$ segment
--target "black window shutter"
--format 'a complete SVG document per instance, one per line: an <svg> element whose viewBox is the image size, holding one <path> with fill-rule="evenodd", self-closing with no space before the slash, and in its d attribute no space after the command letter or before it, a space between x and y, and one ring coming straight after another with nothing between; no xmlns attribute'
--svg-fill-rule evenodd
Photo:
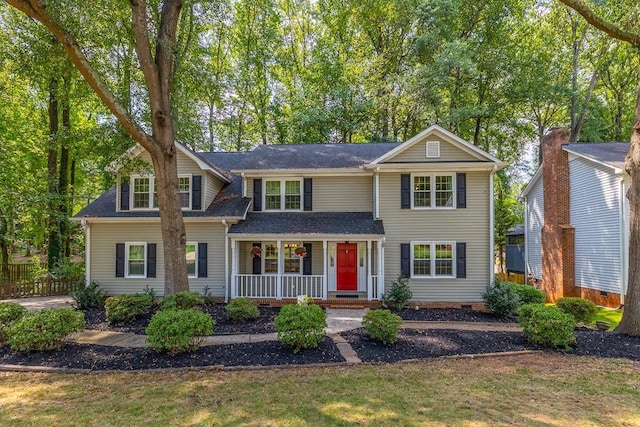
<svg viewBox="0 0 640 427"><path fill-rule="evenodd" d="M192 210L202 210L202 176L197 175L192 177Z"/></svg>
<svg viewBox="0 0 640 427"><path fill-rule="evenodd" d="M147 278L156 278L156 243L147 243Z"/></svg>
<svg viewBox="0 0 640 427"><path fill-rule="evenodd" d="M304 205L303 207L304 211L311 211L312 209L312 178L304 178Z"/></svg>
<svg viewBox="0 0 640 427"><path fill-rule="evenodd" d="M125 180L123 180L121 184L120 195L120 210L129 210L130 208L129 203L130 199L129 186L129 182Z"/></svg>
<svg viewBox="0 0 640 427"><path fill-rule="evenodd" d="M207 258L207 243L198 243L198 268L197 277L208 277Z"/></svg>
<svg viewBox="0 0 640 427"><path fill-rule="evenodd" d="M456 278L466 278L466 243L462 243L458 242L456 245L456 273L457 271Z"/></svg>
<svg viewBox="0 0 640 427"><path fill-rule="evenodd" d="M408 278L411 277L410 258L410 244L406 243L401 243L401 274Z"/></svg>
<svg viewBox="0 0 640 427"><path fill-rule="evenodd" d="M252 274L261 274L261 256L253 256L253 249L251 252L253 257L252 260ZM261 244L260 242L256 242L251 245L256 246L261 249Z"/></svg>
<svg viewBox="0 0 640 427"><path fill-rule="evenodd" d="M124 277L124 272L125 252L125 243L116 243L116 268L115 277Z"/></svg>
<svg viewBox="0 0 640 427"><path fill-rule="evenodd" d="M456 194L457 202L457 208L466 208L466 173L457 173L456 178L457 196Z"/></svg>
<svg viewBox="0 0 640 427"><path fill-rule="evenodd" d="M303 245L306 250L306 254L304 258L303 259L303 275L311 275L312 273L312 244L310 243L304 243L304 245Z"/></svg>
<svg viewBox="0 0 640 427"><path fill-rule="evenodd" d="M253 211L262 211L262 179L254 179L253 182Z"/></svg>
<svg viewBox="0 0 640 427"><path fill-rule="evenodd" d="M401 209L410 209L411 205L411 178L410 174L401 174Z"/></svg>

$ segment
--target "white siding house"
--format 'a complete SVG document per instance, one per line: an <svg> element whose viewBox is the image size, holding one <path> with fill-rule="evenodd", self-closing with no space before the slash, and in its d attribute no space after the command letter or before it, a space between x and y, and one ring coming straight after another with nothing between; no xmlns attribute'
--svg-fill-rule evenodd
<svg viewBox="0 0 640 427"><path fill-rule="evenodd" d="M543 185L543 178L540 169L534 176L522 195L526 199L525 208L525 266L527 274L540 279L543 277L542 272L542 251L541 232L544 225L544 208Z"/></svg>

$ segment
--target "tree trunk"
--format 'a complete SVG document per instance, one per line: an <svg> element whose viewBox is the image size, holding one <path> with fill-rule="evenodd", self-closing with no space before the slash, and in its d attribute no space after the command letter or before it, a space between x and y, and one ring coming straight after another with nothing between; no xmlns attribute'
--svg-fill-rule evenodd
<svg viewBox="0 0 640 427"><path fill-rule="evenodd" d="M69 160L70 114L70 77L67 69L67 74L64 78L62 101L62 135L60 147L60 163L59 168L58 191L59 198L58 209L58 224L60 239L60 256L68 256L67 249L69 246L69 205L68 198L69 176Z"/></svg>
<svg viewBox="0 0 640 427"><path fill-rule="evenodd" d="M8 223L7 219L4 214L0 214L0 246L2 259L2 263L1 267L2 275L0 275L8 280L9 276L9 241L6 237L9 231Z"/></svg>
<svg viewBox="0 0 640 427"><path fill-rule="evenodd" d="M48 110L49 130L48 163L47 175L48 179L48 195L49 199L48 206L49 211L48 226L47 265L50 271L59 262L61 245L59 228L58 207L57 167L58 145L59 134L58 105L57 90L58 92L58 83L56 77L50 79Z"/></svg>
<svg viewBox="0 0 640 427"><path fill-rule="evenodd" d="M630 209L630 217L628 271L628 289L624 304L624 311L622 320L615 331L627 335L640 336L640 261L640 214L640 48L637 53L639 57L638 84L634 129L631 138L630 149L625 162L625 168L630 177L630 187L627 193Z"/></svg>

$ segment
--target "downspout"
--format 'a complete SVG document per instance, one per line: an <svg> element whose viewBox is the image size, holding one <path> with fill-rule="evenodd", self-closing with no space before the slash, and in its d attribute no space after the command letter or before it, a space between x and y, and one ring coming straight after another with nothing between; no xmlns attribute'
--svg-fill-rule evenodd
<svg viewBox="0 0 640 427"><path fill-rule="evenodd" d="M620 292L620 304L624 305L625 301L625 297L628 286L628 241L627 237L628 229L625 219L625 202L624 179L624 175L621 175L620 180L619 203L620 243L621 276L622 280Z"/></svg>
<svg viewBox="0 0 640 427"><path fill-rule="evenodd" d="M90 258L91 260L90 254L91 256L90 246L91 242L90 241L91 235L90 230L90 226L84 218L81 223L85 228L85 284L88 285L90 284L91 274L91 265Z"/></svg>
<svg viewBox="0 0 640 427"><path fill-rule="evenodd" d="M489 193L490 213L489 211L490 220L489 235L490 241L490 267L489 284L493 284L494 280L495 252L494 227L495 227L494 210L494 175L497 170L497 165L494 165L490 173L490 180L489 185L490 189Z"/></svg>
<svg viewBox="0 0 640 427"><path fill-rule="evenodd" d="M247 189L245 173L243 172L241 173L242 183L242 197L247 197Z"/></svg>
<svg viewBox="0 0 640 427"><path fill-rule="evenodd" d="M229 300L229 276L228 272L229 264L228 241L228 232L229 226L225 218L221 221L225 228L225 269L224 267L225 275L225 295L224 300L226 304Z"/></svg>

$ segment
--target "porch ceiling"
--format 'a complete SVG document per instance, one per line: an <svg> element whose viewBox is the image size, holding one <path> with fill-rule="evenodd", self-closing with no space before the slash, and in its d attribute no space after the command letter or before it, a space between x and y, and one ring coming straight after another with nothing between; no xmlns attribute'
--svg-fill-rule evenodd
<svg viewBox="0 0 640 427"><path fill-rule="evenodd" d="M318 235L384 235L384 228L381 220L374 220L372 212L262 212L260 213L248 213L246 220L230 227L229 234L238 235L242 234L253 235L267 234L271 235L276 234L290 235L294 234L307 235L311 234Z"/></svg>

